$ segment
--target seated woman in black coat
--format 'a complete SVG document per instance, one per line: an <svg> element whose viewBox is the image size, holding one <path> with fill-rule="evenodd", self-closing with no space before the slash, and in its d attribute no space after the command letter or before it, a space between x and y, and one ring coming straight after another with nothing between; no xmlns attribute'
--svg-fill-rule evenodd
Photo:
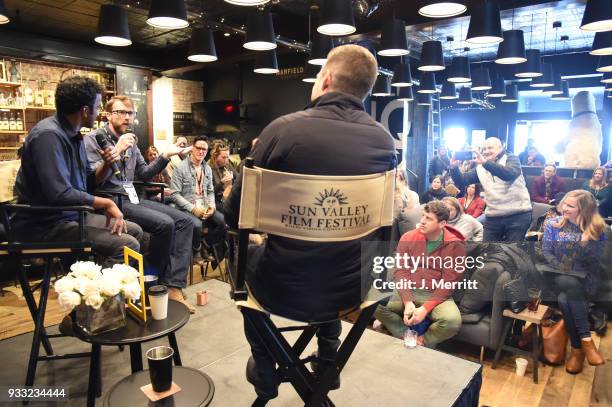
<svg viewBox="0 0 612 407"><path fill-rule="evenodd" d="M444 188L444 183L443 179L441 175L436 175L433 179L431 184L431 188L421 194L420 199L420 204L425 204L431 201L436 200L440 200L448 195Z"/></svg>

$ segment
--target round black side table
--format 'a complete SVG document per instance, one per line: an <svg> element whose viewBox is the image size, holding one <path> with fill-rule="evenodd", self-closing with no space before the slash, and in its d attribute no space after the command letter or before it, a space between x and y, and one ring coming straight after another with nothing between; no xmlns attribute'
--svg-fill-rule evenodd
<svg viewBox="0 0 612 407"><path fill-rule="evenodd" d="M114 385L109 391L105 398L103 406L108 407L139 406L145 406L145 405L158 407L173 406L208 406L213 399L215 388L212 379L206 374L190 367L173 367L173 380L182 390L173 395L152 403L140 389L143 386L150 384L150 378L148 370L138 372L124 378Z"/></svg>

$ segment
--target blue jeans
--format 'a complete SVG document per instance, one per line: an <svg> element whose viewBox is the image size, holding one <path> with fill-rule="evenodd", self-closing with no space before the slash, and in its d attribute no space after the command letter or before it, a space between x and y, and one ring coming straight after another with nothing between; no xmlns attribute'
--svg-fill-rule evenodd
<svg viewBox="0 0 612 407"><path fill-rule="evenodd" d="M123 204L123 213L127 219L137 224L146 232L150 234L150 244L145 263L148 272L159 276L159 282L170 287L185 288L187 275L191 259L191 244L193 236L193 224L189 214L184 213L177 209L154 201L142 200L137 205L125 200Z"/></svg>
<svg viewBox="0 0 612 407"><path fill-rule="evenodd" d="M531 211L529 212L519 213L511 215L495 217L488 216L487 215L483 224L484 230L483 240L486 242L517 242L525 240L525 235L531 223L532 217Z"/></svg>
<svg viewBox="0 0 612 407"><path fill-rule="evenodd" d="M556 275L554 278L554 287L557 294L557 301L563 315L566 329L570 338L571 347L581 349L581 339L591 337L590 330L590 325L588 319L588 313L587 296L590 295L585 285L586 280L574 276L566 275Z"/></svg>

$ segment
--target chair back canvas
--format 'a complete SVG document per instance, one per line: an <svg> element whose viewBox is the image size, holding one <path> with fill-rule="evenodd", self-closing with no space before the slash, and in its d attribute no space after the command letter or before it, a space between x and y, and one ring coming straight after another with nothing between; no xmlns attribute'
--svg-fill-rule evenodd
<svg viewBox="0 0 612 407"><path fill-rule="evenodd" d="M392 225L395 181L395 170L382 173L356 176L324 176L287 173L264 169L258 167L250 168L244 167L239 223L239 229L250 229L271 234L300 240L322 242L336 242L353 240L366 236L381 227Z"/></svg>
<svg viewBox="0 0 612 407"><path fill-rule="evenodd" d="M21 162L20 160L12 160L10 161L0 161L0 203L4 203L13 201L15 197L14 192L14 188L16 180L17 174L19 170Z"/></svg>

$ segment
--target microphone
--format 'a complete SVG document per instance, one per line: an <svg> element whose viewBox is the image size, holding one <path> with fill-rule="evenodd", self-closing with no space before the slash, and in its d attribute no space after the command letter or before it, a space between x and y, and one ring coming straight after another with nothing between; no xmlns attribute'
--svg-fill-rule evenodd
<svg viewBox="0 0 612 407"><path fill-rule="evenodd" d="M102 150L105 150L110 147L112 148L113 147L109 142L105 135L101 133L97 133L95 137L98 144ZM110 166L112 172L117 178L121 179L121 172L116 162L114 162L110 164Z"/></svg>
<svg viewBox="0 0 612 407"><path fill-rule="evenodd" d="M134 131L134 129L129 127L126 129L126 133L132 133L134 136L134 140L135 140L134 144L135 148L138 144L138 137L133 133ZM130 149L127 149L124 154L124 158L129 160L130 156Z"/></svg>

